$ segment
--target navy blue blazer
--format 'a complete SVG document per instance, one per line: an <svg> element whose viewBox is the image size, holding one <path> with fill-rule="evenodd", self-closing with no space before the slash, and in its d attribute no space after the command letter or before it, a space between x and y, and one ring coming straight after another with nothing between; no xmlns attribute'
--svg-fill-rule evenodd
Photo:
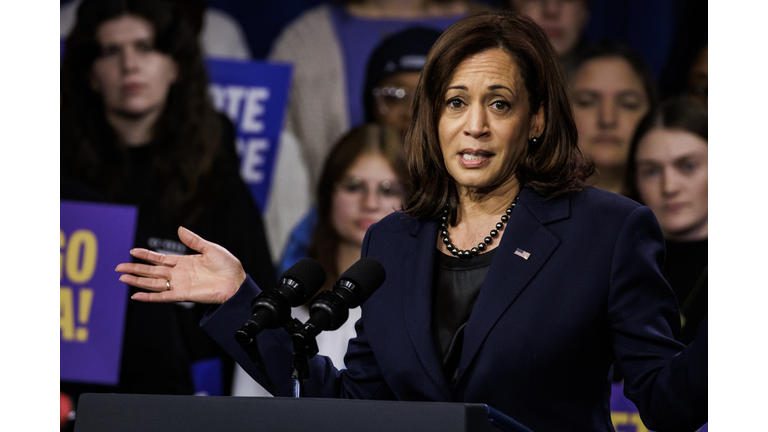
<svg viewBox="0 0 768 432"><path fill-rule="evenodd" d="M392 213L368 230L361 255L375 258L386 268L386 281L363 305L362 317L356 326L357 337L350 341L345 361L348 369L339 372L326 357L311 358L310 380L306 384L306 396L486 403L536 431L613 431L610 415L611 366L616 358L625 378L625 393L637 406L646 425L653 430L694 430L706 421L707 384L706 321L696 342L686 347L679 342L680 322L676 299L660 272L664 257L664 241L652 211L628 199L593 188L556 199L546 200L529 189L523 189L494 257L465 330L464 342L455 388L451 391L441 368L431 330L433 277L439 232L438 220L420 221L400 213ZM250 316L250 302L259 291L249 278L234 297L209 313L200 324L259 382L265 381L232 337ZM291 342L285 330L263 331L257 339L269 375L281 396L291 396ZM519 249L531 254L526 258L514 253Z"/></svg>

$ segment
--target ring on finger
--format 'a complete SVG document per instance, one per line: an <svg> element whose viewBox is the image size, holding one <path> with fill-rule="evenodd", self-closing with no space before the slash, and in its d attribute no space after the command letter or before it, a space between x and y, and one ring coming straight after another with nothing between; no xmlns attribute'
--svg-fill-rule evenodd
<svg viewBox="0 0 768 432"><path fill-rule="evenodd" d="M171 290L170 284L170 280L167 280L166 282L166 286L167 290Z"/></svg>

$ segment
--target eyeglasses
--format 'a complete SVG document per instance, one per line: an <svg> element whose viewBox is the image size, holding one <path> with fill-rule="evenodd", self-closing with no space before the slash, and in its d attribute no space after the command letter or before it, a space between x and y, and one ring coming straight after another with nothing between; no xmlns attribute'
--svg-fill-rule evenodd
<svg viewBox="0 0 768 432"><path fill-rule="evenodd" d="M396 87L377 87L372 90L373 95L376 100L378 108L381 114L388 114L390 110L410 109L414 98L414 92L407 89Z"/></svg>
<svg viewBox="0 0 768 432"><path fill-rule="evenodd" d="M349 177L337 183L335 187L336 191L346 198L354 198L358 199L371 193L372 185L367 181L357 177ZM405 195L403 186L399 182L393 181L383 181L373 185L379 199L395 200L399 203Z"/></svg>

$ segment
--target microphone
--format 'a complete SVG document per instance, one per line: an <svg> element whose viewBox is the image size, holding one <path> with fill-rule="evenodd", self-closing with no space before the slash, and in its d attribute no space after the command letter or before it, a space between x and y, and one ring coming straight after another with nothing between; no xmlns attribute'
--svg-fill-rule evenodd
<svg viewBox="0 0 768 432"><path fill-rule="evenodd" d="M271 290L263 291L253 299L251 307L254 315L239 329L235 335L236 340L241 344L247 344L258 334L263 330L277 328L288 322L291 317L291 308L304 304L317 293L324 283L326 278L325 270L316 260L309 258L303 258L284 272L277 287Z"/></svg>
<svg viewBox="0 0 768 432"><path fill-rule="evenodd" d="M339 280L335 283L332 291L325 291L316 297L309 307L310 316L303 329L311 336L317 336L322 330L336 330L346 321L349 315L349 310L362 304L382 285L386 277L386 273L382 265L373 258L366 257L359 260L340 276Z"/></svg>

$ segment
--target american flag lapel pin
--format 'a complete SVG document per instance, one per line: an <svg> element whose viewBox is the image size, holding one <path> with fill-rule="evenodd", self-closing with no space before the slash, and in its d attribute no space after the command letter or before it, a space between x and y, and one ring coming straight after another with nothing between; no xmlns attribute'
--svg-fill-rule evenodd
<svg viewBox="0 0 768 432"><path fill-rule="evenodd" d="M530 253L519 248L518 247L514 253L514 254L521 257L526 260L528 260L530 256Z"/></svg>

